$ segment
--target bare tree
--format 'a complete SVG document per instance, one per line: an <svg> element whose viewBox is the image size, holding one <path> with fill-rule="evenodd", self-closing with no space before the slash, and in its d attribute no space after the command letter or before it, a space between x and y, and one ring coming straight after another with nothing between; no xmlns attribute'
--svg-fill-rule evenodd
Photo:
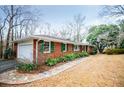
<svg viewBox="0 0 124 93"><path fill-rule="evenodd" d="M47 33L50 37L51 33L51 24L49 23L45 23L46 27L48 33Z"/></svg>
<svg viewBox="0 0 124 93"><path fill-rule="evenodd" d="M76 34L75 39L76 37L76 41L80 42L81 40L81 34L80 36L82 28L84 24L85 17L80 14L79 14L75 16L74 17L74 23L75 21L74 26Z"/></svg>
<svg viewBox="0 0 124 93"><path fill-rule="evenodd" d="M9 6L2 6L1 9L4 13L6 17L7 16L8 16L7 21L8 24L7 25L8 28L7 31L8 29L7 34L6 47L7 50L9 46L10 37L11 35L11 40L13 40L13 28L15 25L13 23L14 19L18 14L19 16L18 10L19 12L19 8L18 8L15 10L13 5Z"/></svg>
<svg viewBox="0 0 124 93"><path fill-rule="evenodd" d="M110 6L106 5L108 6L104 6L102 10L102 12L101 10L99 14L101 15L99 16L117 16L115 17L123 16L124 14L124 5L114 5Z"/></svg>
<svg viewBox="0 0 124 93"><path fill-rule="evenodd" d="M77 14L79 15L74 16L74 20L72 22L68 23L64 29L64 31L63 29L61 34L65 35L66 36L71 40L78 42L81 42L82 41L82 37L83 37L81 33L82 33L82 31L84 24L85 16L82 16L81 14ZM63 28L63 27L62 26L62 28Z"/></svg>
<svg viewBox="0 0 124 93"><path fill-rule="evenodd" d="M72 35L73 31L72 33L73 29L74 28L72 28L70 23L68 24L64 24L66 25L61 26L61 28L59 32L60 33L60 37L64 39L68 39L71 40L72 39Z"/></svg>
<svg viewBox="0 0 124 93"><path fill-rule="evenodd" d="M18 36L16 35L21 34L19 35L21 39L22 36L22 31L25 31L25 33L26 34L31 33L29 34L33 34L33 31L35 31L36 25L34 26L35 23L37 19L35 19L37 18L33 16L33 12L32 14L29 10L28 11L26 6L16 6L10 5L12 6L2 6L1 9L5 15L6 16L8 15L6 27L8 27L7 36L6 50L9 46L9 42L10 40L13 41L14 39L14 35L16 39L17 37ZM27 33L26 32L29 32Z"/></svg>
<svg viewBox="0 0 124 93"><path fill-rule="evenodd" d="M2 20L0 20L0 58L2 58L3 57L3 31L5 27L6 20L8 16L5 19L4 18L2 23ZM3 23L3 24L2 24Z"/></svg>
<svg viewBox="0 0 124 93"><path fill-rule="evenodd" d="M46 22L41 24L40 24L39 28L39 32L40 34L49 35L49 36L53 35L53 32L51 27L52 27L50 23Z"/></svg>
<svg viewBox="0 0 124 93"><path fill-rule="evenodd" d="M6 35L6 50L9 48L10 44L11 44L13 49L13 45L10 42L10 41L14 41L13 40L18 38L22 38L23 33L25 33L25 36L30 35L32 35L34 32L38 24L37 25L38 20L37 22L38 19L36 15L35 16L35 12L33 15L32 10L31 12L29 7L31 6L26 7L28 6L20 6L12 5L10 6L1 6L0 8L6 20L5 21L7 22L3 22L4 26L6 27L6 31L4 31ZM2 26L1 26L2 28L4 27ZM2 15L1 17L3 17ZM2 41L1 42L2 44Z"/></svg>
<svg viewBox="0 0 124 93"><path fill-rule="evenodd" d="M56 29L51 29L51 36L60 38L61 36L60 35L60 31L59 31Z"/></svg>

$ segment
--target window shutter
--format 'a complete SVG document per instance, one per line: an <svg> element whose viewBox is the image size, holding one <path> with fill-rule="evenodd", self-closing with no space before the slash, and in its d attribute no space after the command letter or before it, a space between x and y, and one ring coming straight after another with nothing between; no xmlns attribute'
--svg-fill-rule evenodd
<svg viewBox="0 0 124 93"><path fill-rule="evenodd" d="M67 45L67 52L69 48L68 45L67 43Z"/></svg>
<svg viewBox="0 0 124 93"><path fill-rule="evenodd" d="M42 54L44 51L44 42L45 41L41 40L41 44L40 51Z"/></svg>
<svg viewBox="0 0 124 93"><path fill-rule="evenodd" d="M65 49L65 44L61 43L61 51L63 52Z"/></svg>
<svg viewBox="0 0 124 93"><path fill-rule="evenodd" d="M55 42L51 42L51 52L54 52L54 47L55 49L54 43Z"/></svg>

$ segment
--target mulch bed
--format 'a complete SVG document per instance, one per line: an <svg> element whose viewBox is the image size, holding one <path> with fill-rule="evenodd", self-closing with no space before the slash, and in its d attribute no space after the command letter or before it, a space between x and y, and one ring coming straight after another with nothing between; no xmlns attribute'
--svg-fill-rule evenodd
<svg viewBox="0 0 124 93"><path fill-rule="evenodd" d="M30 72L25 72L17 71L17 73L23 73L27 74L25 73L30 74L36 74L41 73L45 71L47 71L54 68L64 64L68 62L61 62L59 63L55 64L57 65L51 66L47 66L46 64L38 65L38 68L37 69Z"/></svg>

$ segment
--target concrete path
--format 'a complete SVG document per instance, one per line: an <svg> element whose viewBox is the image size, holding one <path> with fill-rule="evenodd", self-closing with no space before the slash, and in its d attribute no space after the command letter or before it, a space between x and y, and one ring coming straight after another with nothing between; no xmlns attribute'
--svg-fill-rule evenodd
<svg viewBox="0 0 124 93"><path fill-rule="evenodd" d="M22 74L15 71L17 70L13 70L0 74L0 83L11 84L19 84L28 83L33 81L38 80L49 77L53 76L59 73L64 71L65 70L70 68L78 64L79 64L85 60L87 58L79 58L81 59L77 59L73 61L67 62L67 63L55 68L48 71L42 72L44 73L34 74Z"/></svg>
<svg viewBox="0 0 124 93"><path fill-rule="evenodd" d="M8 70L10 70L16 67L16 64L15 60L8 60L6 61L0 61L0 73L2 73Z"/></svg>

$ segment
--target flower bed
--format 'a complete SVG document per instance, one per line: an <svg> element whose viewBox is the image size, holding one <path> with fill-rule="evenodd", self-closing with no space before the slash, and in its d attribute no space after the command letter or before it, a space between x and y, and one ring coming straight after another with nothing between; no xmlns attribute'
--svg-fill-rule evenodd
<svg viewBox="0 0 124 93"><path fill-rule="evenodd" d="M68 61L71 61L77 58L85 57L89 55L87 52L82 52L80 53L74 53L63 56L65 57L52 58L46 59L48 60L44 63L46 64L41 65L26 63L19 63L16 68L16 70L20 73L40 73L51 69L57 66L64 64Z"/></svg>
<svg viewBox="0 0 124 93"><path fill-rule="evenodd" d="M49 66L53 66L60 62L72 61L73 60L77 58L85 57L89 55L87 52L82 52L80 53L74 53L63 56L65 57L52 58L48 58L46 62L46 65Z"/></svg>

